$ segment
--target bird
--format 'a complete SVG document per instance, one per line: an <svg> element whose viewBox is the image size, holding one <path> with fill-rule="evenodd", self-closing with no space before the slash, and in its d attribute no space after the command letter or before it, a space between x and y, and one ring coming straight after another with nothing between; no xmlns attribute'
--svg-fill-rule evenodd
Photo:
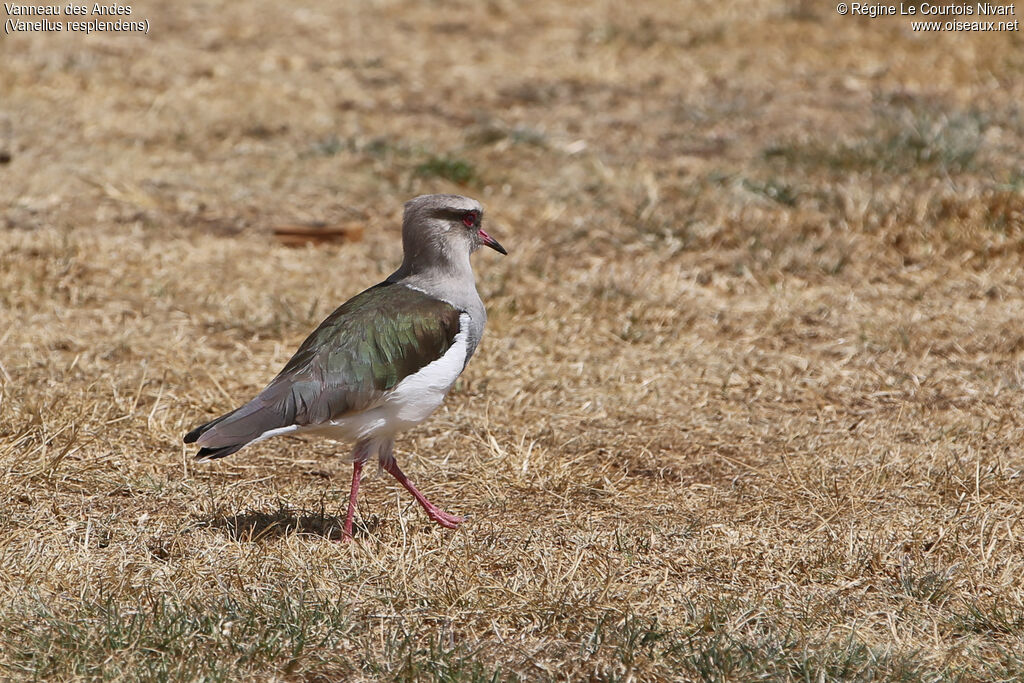
<svg viewBox="0 0 1024 683"><path fill-rule="evenodd" d="M465 520L431 503L402 472L393 453L396 435L423 422L439 407L478 347L488 316L477 289L469 256L485 245L506 256L506 249L483 229L483 207L476 199L452 194L419 195L405 203L402 224L403 259L400 266L382 282L359 293L341 305L312 332L269 384L248 403L186 433L184 443L198 445L197 461L220 459L273 436L306 434L353 442L351 486L342 540L353 540L352 528L363 465L374 457L415 499L433 522L452 530Z"/></svg>

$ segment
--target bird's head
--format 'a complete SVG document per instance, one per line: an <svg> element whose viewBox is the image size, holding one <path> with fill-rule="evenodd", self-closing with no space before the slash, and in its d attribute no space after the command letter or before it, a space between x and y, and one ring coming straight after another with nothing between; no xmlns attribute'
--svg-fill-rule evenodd
<svg viewBox="0 0 1024 683"><path fill-rule="evenodd" d="M471 198L457 195L437 194L419 196L405 203L403 222L403 246L407 263L414 262L429 266L442 266L461 260L485 244L502 254L508 254L501 244L485 232L482 226L483 209L479 202Z"/></svg>

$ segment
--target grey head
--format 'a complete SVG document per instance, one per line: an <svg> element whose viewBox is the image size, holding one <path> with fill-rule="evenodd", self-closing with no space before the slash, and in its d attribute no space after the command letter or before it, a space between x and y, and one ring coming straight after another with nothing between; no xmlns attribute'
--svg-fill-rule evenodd
<svg viewBox="0 0 1024 683"><path fill-rule="evenodd" d="M476 298L475 281L469 259L470 255L482 246L488 246L503 254L507 254L506 250L483 230L482 224L484 211L480 203L474 199L458 195L435 194L419 196L405 203L402 231L404 257L401 267L387 279L393 282L399 281L451 302L464 309Z"/></svg>
<svg viewBox="0 0 1024 683"><path fill-rule="evenodd" d="M435 194L419 196L406 202L404 209L402 233L404 255L403 270L410 273L432 268L456 269L463 264L468 256L485 244L504 254L508 253L482 229L483 208L477 200L459 195Z"/></svg>

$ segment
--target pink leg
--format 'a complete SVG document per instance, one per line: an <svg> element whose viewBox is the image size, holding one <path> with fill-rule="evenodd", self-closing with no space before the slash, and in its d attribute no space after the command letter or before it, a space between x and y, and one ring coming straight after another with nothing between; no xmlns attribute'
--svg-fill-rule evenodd
<svg viewBox="0 0 1024 683"><path fill-rule="evenodd" d="M384 469L397 479L415 498L420 505L424 508L430 518L441 526L451 529L457 528L464 518L450 514L432 504L412 483L399 468L394 458L390 458L382 464Z"/></svg>
<svg viewBox="0 0 1024 683"><path fill-rule="evenodd" d="M353 464L353 475L351 489L342 541L347 542L353 540L352 531L353 519L355 511L363 461L359 460L355 460Z"/></svg>

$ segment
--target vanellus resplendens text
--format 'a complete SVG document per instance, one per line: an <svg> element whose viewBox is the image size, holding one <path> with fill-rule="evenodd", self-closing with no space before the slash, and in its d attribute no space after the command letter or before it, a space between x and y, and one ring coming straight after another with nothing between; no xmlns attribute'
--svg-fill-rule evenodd
<svg viewBox="0 0 1024 683"><path fill-rule="evenodd" d="M305 340L280 373L257 396L243 406L189 432L183 441L200 445L197 460L223 458L252 443L283 434L314 434L354 441L352 483L343 536L350 540L362 467L375 454L382 468L396 478L438 524L454 530L463 519L434 506L401 471L392 452L395 435L424 421L440 404L471 358L481 338L487 318L477 290L469 256L483 244L505 255L505 249L481 228L483 209L476 200L456 195L424 195L405 204L402 229L404 258L400 267L383 282L360 293L339 307Z"/></svg>

